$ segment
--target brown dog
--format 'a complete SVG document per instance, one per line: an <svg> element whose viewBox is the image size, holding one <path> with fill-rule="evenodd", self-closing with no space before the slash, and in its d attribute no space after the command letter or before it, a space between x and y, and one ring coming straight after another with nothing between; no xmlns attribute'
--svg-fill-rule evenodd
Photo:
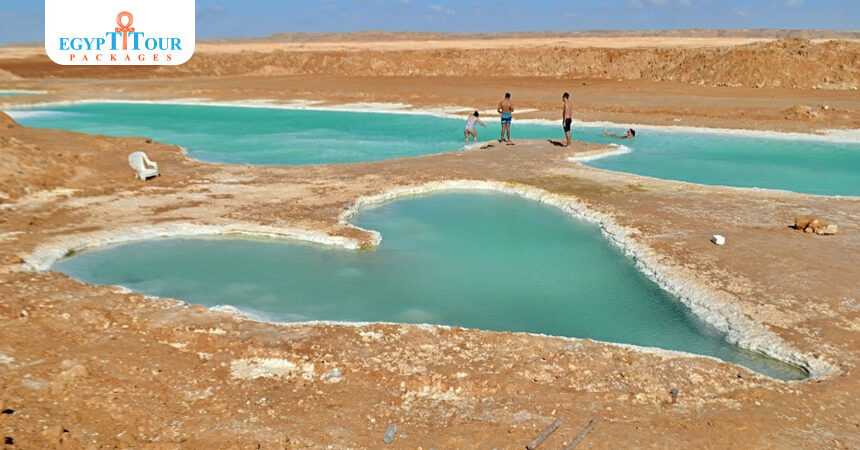
<svg viewBox="0 0 860 450"><path fill-rule="evenodd" d="M814 233L820 235L829 235L836 234L838 230L838 226L820 217L814 216L798 215L795 219L795 228L803 231L806 233Z"/></svg>

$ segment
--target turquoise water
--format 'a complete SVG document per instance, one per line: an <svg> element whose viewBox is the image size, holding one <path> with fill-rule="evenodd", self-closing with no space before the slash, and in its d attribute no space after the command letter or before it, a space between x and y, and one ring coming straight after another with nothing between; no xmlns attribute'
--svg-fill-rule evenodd
<svg viewBox="0 0 860 450"><path fill-rule="evenodd" d="M824 195L860 196L860 144L754 138L735 135L702 133L692 134L652 131L641 131L634 140L615 141L631 148L631 153L591 161L586 164L597 168L702 184L778 189Z"/></svg>
<svg viewBox="0 0 860 450"><path fill-rule="evenodd" d="M66 129L94 134L104 134L116 136L144 136L185 147L191 156L199 160L239 164L297 165L346 163L408 157L444 152L463 147L462 133L451 135L449 128L458 121L438 117L398 114L342 112L261 108L142 104L102 103L52 107L45 109L24 111L24 115L12 115L23 125L48 128Z"/></svg>
<svg viewBox="0 0 860 450"><path fill-rule="evenodd" d="M244 164L276 164L295 165L345 163L407 157L446 152L463 148L462 132L464 120L423 115L233 107L119 103L92 103L14 111L13 115L23 125L119 136L145 136L187 148L192 157L207 161ZM780 189L817 194L860 196L860 144L778 139L710 133L641 130L636 140L619 140L602 137L602 128L578 126L574 128L573 139L591 142L624 144L632 149L632 153L588 162L589 166L662 178L706 184ZM514 122L513 138L561 139L563 135L560 126ZM500 129L496 119L486 118L489 129L477 128L481 140L497 139Z"/></svg>
<svg viewBox="0 0 860 450"><path fill-rule="evenodd" d="M0 90L0 97L14 96L23 95L33 94L37 92L26 91L4 90Z"/></svg>
<svg viewBox="0 0 860 450"><path fill-rule="evenodd" d="M806 376L800 369L730 346L723 334L698 319L686 307L636 270L631 261L606 242L596 226L579 221L553 208L516 197L495 194L449 193L400 201L364 211L353 221L357 226L382 232L382 246L372 251L358 252L315 245L234 239L175 239L139 242L77 255L59 262L52 268L89 283L116 284L152 295L171 297L209 306L228 304L276 321L328 320L341 321L379 321L444 324L483 329L521 331L657 347L714 356L778 378L797 379Z"/></svg>

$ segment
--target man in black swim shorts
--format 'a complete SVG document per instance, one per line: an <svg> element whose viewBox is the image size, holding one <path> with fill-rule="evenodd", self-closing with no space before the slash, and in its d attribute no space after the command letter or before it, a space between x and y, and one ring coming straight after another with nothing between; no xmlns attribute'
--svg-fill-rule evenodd
<svg viewBox="0 0 860 450"><path fill-rule="evenodd" d="M562 97L564 103L563 110L563 116L562 123L566 138L566 142L565 147L569 147L571 143L571 134L570 134L572 119L572 111L571 105L569 99L569 93L565 92Z"/></svg>

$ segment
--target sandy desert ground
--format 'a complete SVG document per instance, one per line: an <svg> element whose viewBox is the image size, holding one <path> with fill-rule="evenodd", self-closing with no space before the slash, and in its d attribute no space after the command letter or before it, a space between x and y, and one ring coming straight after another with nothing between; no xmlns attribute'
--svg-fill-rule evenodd
<svg viewBox="0 0 860 450"><path fill-rule="evenodd" d="M388 424L399 425L393 448L521 448L558 416L564 421L542 448L562 448L593 418L601 419L581 448L656 447L746 448L779 447L851 448L860 446L860 372L860 200L686 184L591 169L568 161L567 156L604 149L583 143L563 152L543 140L426 157L346 165L297 167L249 167L188 161L177 147L140 138L118 138L24 128L0 114L0 241L0 435L21 448L202 448L380 448ZM626 249L699 314L721 323L741 343L811 369L811 380L783 383L713 359L592 342L497 332L402 325L268 324L167 299L155 299L111 287L87 285L41 268L70 250L112 241L175 233L254 233L356 246L371 245L374 236L343 221L345 213L362 201L454 186L499 189L553 204L601 223L609 238ZM0 89L37 89L46 94L0 99L6 105L87 99L319 100L329 104L380 102L402 103L413 109L492 108L502 91L512 91L525 117L556 118L560 92L573 92L576 118L584 120L814 132L831 128L860 129L860 44L854 41L777 40L746 37L652 39L621 37L585 44L584 38L554 36L507 44L503 37L478 48L463 40L331 41L203 44L190 63L180 67L105 71L54 66L45 57L19 49L0 49ZM840 224L837 236L811 236L788 228L800 213L822 213ZM145 183L133 180L124 157L142 147L160 165L164 176ZM735 244L718 248L707 240L718 228Z"/></svg>

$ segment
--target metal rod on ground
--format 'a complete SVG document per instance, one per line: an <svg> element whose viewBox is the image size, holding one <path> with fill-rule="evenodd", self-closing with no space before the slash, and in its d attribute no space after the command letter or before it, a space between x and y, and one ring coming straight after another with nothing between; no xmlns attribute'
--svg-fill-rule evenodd
<svg viewBox="0 0 860 450"><path fill-rule="evenodd" d="M595 427L599 420L599 418L593 418L585 428L576 437L571 443L564 448L564 450L570 450L576 447L594 427Z"/></svg>
<svg viewBox="0 0 860 450"><path fill-rule="evenodd" d="M534 450L557 429L558 429L562 421L562 418L557 418L548 426L539 433L526 447L527 450Z"/></svg>

